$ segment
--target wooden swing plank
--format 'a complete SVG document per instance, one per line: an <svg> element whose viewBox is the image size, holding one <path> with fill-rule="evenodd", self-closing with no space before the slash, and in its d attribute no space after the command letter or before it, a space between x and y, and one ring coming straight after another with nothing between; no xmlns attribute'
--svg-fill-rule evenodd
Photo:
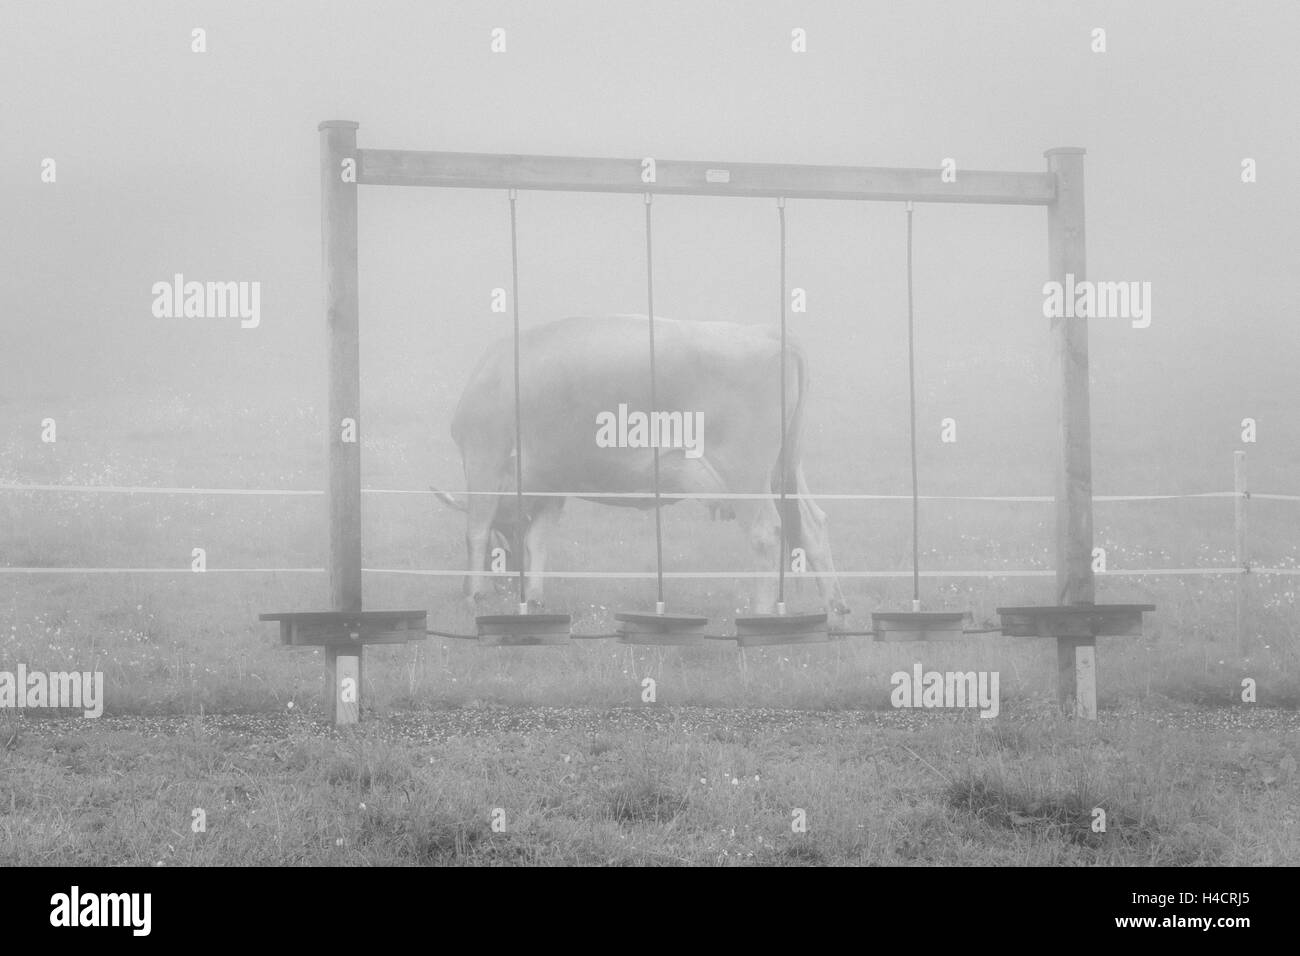
<svg viewBox="0 0 1300 956"><path fill-rule="evenodd" d="M504 614L478 616L476 620L479 640L485 646L548 646L568 644L571 638L572 622L571 616L566 614Z"/></svg>
<svg viewBox="0 0 1300 956"><path fill-rule="evenodd" d="M885 642L930 641L951 641L963 639L965 612L882 612L872 614L874 640Z"/></svg>
<svg viewBox="0 0 1300 956"><path fill-rule="evenodd" d="M708 617L686 614L662 614L647 612L621 612L614 615L617 622L620 642L626 644L673 646L691 646L703 644L706 637L704 631L709 623Z"/></svg>
<svg viewBox="0 0 1300 956"><path fill-rule="evenodd" d="M811 613L738 616L735 620L736 638L741 647L768 646L772 645L825 643L835 639L829 634L828 615L824 612Z"/></svg>

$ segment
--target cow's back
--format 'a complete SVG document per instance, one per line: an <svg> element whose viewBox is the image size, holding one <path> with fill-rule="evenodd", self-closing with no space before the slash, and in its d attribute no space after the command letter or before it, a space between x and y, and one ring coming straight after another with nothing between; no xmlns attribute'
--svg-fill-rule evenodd
<svg viewBox="0 0 1300 956"><path fill-rule="evenodd" d="M621 404L635 411L650 411L648 322L645 316L569 317L523 331L520 341L520 382L525 464L544 485L562 476L571 487L611 490L639 484L639 472L650 466L643 449L597 449L597 415L616 412ZM768 329L725 322L693 322L656 318L657 409L704 415L706 452L724 456L727 448L770 444L778 439L779 338ZM473 372L452 421L452 434L463 453L499 460L510 455L514 437L513 342L509 336L493 344ZM793 401L801 383L791 382Z"/></svg>

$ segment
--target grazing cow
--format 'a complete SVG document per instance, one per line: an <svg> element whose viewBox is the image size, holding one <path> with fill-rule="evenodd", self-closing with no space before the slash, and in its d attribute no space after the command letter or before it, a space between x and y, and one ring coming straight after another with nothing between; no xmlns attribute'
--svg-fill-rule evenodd
<svg viewBox="0 0 1300 956"><path fill-rule="evenodd" d="M652 492L652 444L660 448L660 490L665 494L684 494L705 502L713 515L737 518L748 538L757 571L776 569L782 525L776 500L765 498L718 499L710 496L732 493L767 495L780 489L780 342L776 335L760 328L727 323L655 319L658 415L650 415L647 319L643 316L564 319L522 332L520 343L524 507L520 529L514 501L515 445L512 339L493 345L474 370L454 414L451 433L462 455L468 499L462 504L439 491L440 499L466 512L469 570L464 589L472 601L483 597L491 547L514 544L516 530L522 531L527 600L541 606L546 536L566 500L526 492L570 492L588 501L643 509L654 507L653 497L602 497L602 495ZM849 611L834 573L825 513L807 497L787 502L785 525L787 548L802 547L828 609L840 615ZM809 495L800 461L799 444L808 379L803 352L788 345L785 489L791 494ZM753 608L761 613L775 610L776 580L762 577Z"/></svg>

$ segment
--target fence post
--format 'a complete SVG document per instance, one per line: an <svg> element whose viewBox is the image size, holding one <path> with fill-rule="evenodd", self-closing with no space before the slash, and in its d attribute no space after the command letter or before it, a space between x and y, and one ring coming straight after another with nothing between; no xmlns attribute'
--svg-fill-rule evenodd
<svg viewBox="0 0 1300 956"><path fill-rule="evenodd" d="M1235 626L1238 656L1244 657L1247 649L1247 642L1245 612L1246 578L1250 568L1247 547L1247 503L1249 497L1246 468L1246 451L1239 450L1234 452L1234 524L1235 534L1234 563L1239 569L1235 577Z"/></svg>

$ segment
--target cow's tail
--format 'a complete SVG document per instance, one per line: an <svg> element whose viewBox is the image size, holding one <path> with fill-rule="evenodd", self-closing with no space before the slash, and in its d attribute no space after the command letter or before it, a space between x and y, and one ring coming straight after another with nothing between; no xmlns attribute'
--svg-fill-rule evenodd
<svg viewBox="0 0 1300 956"><path fill-rule="evenodd" d="M779 494L783 484L786 495L798 495L797 477L799 463L804 406L808 383L805 355L797 345L789 344L788 353L794 360L796 376L797 396L793 409L788 412L789 416L783 437L783 454L774 465L772 473L771 492ZM781 518L786 550L781 559L788 564L790 549L801 546L802 536L800 501L796 498L787 498Z"/></svg>

